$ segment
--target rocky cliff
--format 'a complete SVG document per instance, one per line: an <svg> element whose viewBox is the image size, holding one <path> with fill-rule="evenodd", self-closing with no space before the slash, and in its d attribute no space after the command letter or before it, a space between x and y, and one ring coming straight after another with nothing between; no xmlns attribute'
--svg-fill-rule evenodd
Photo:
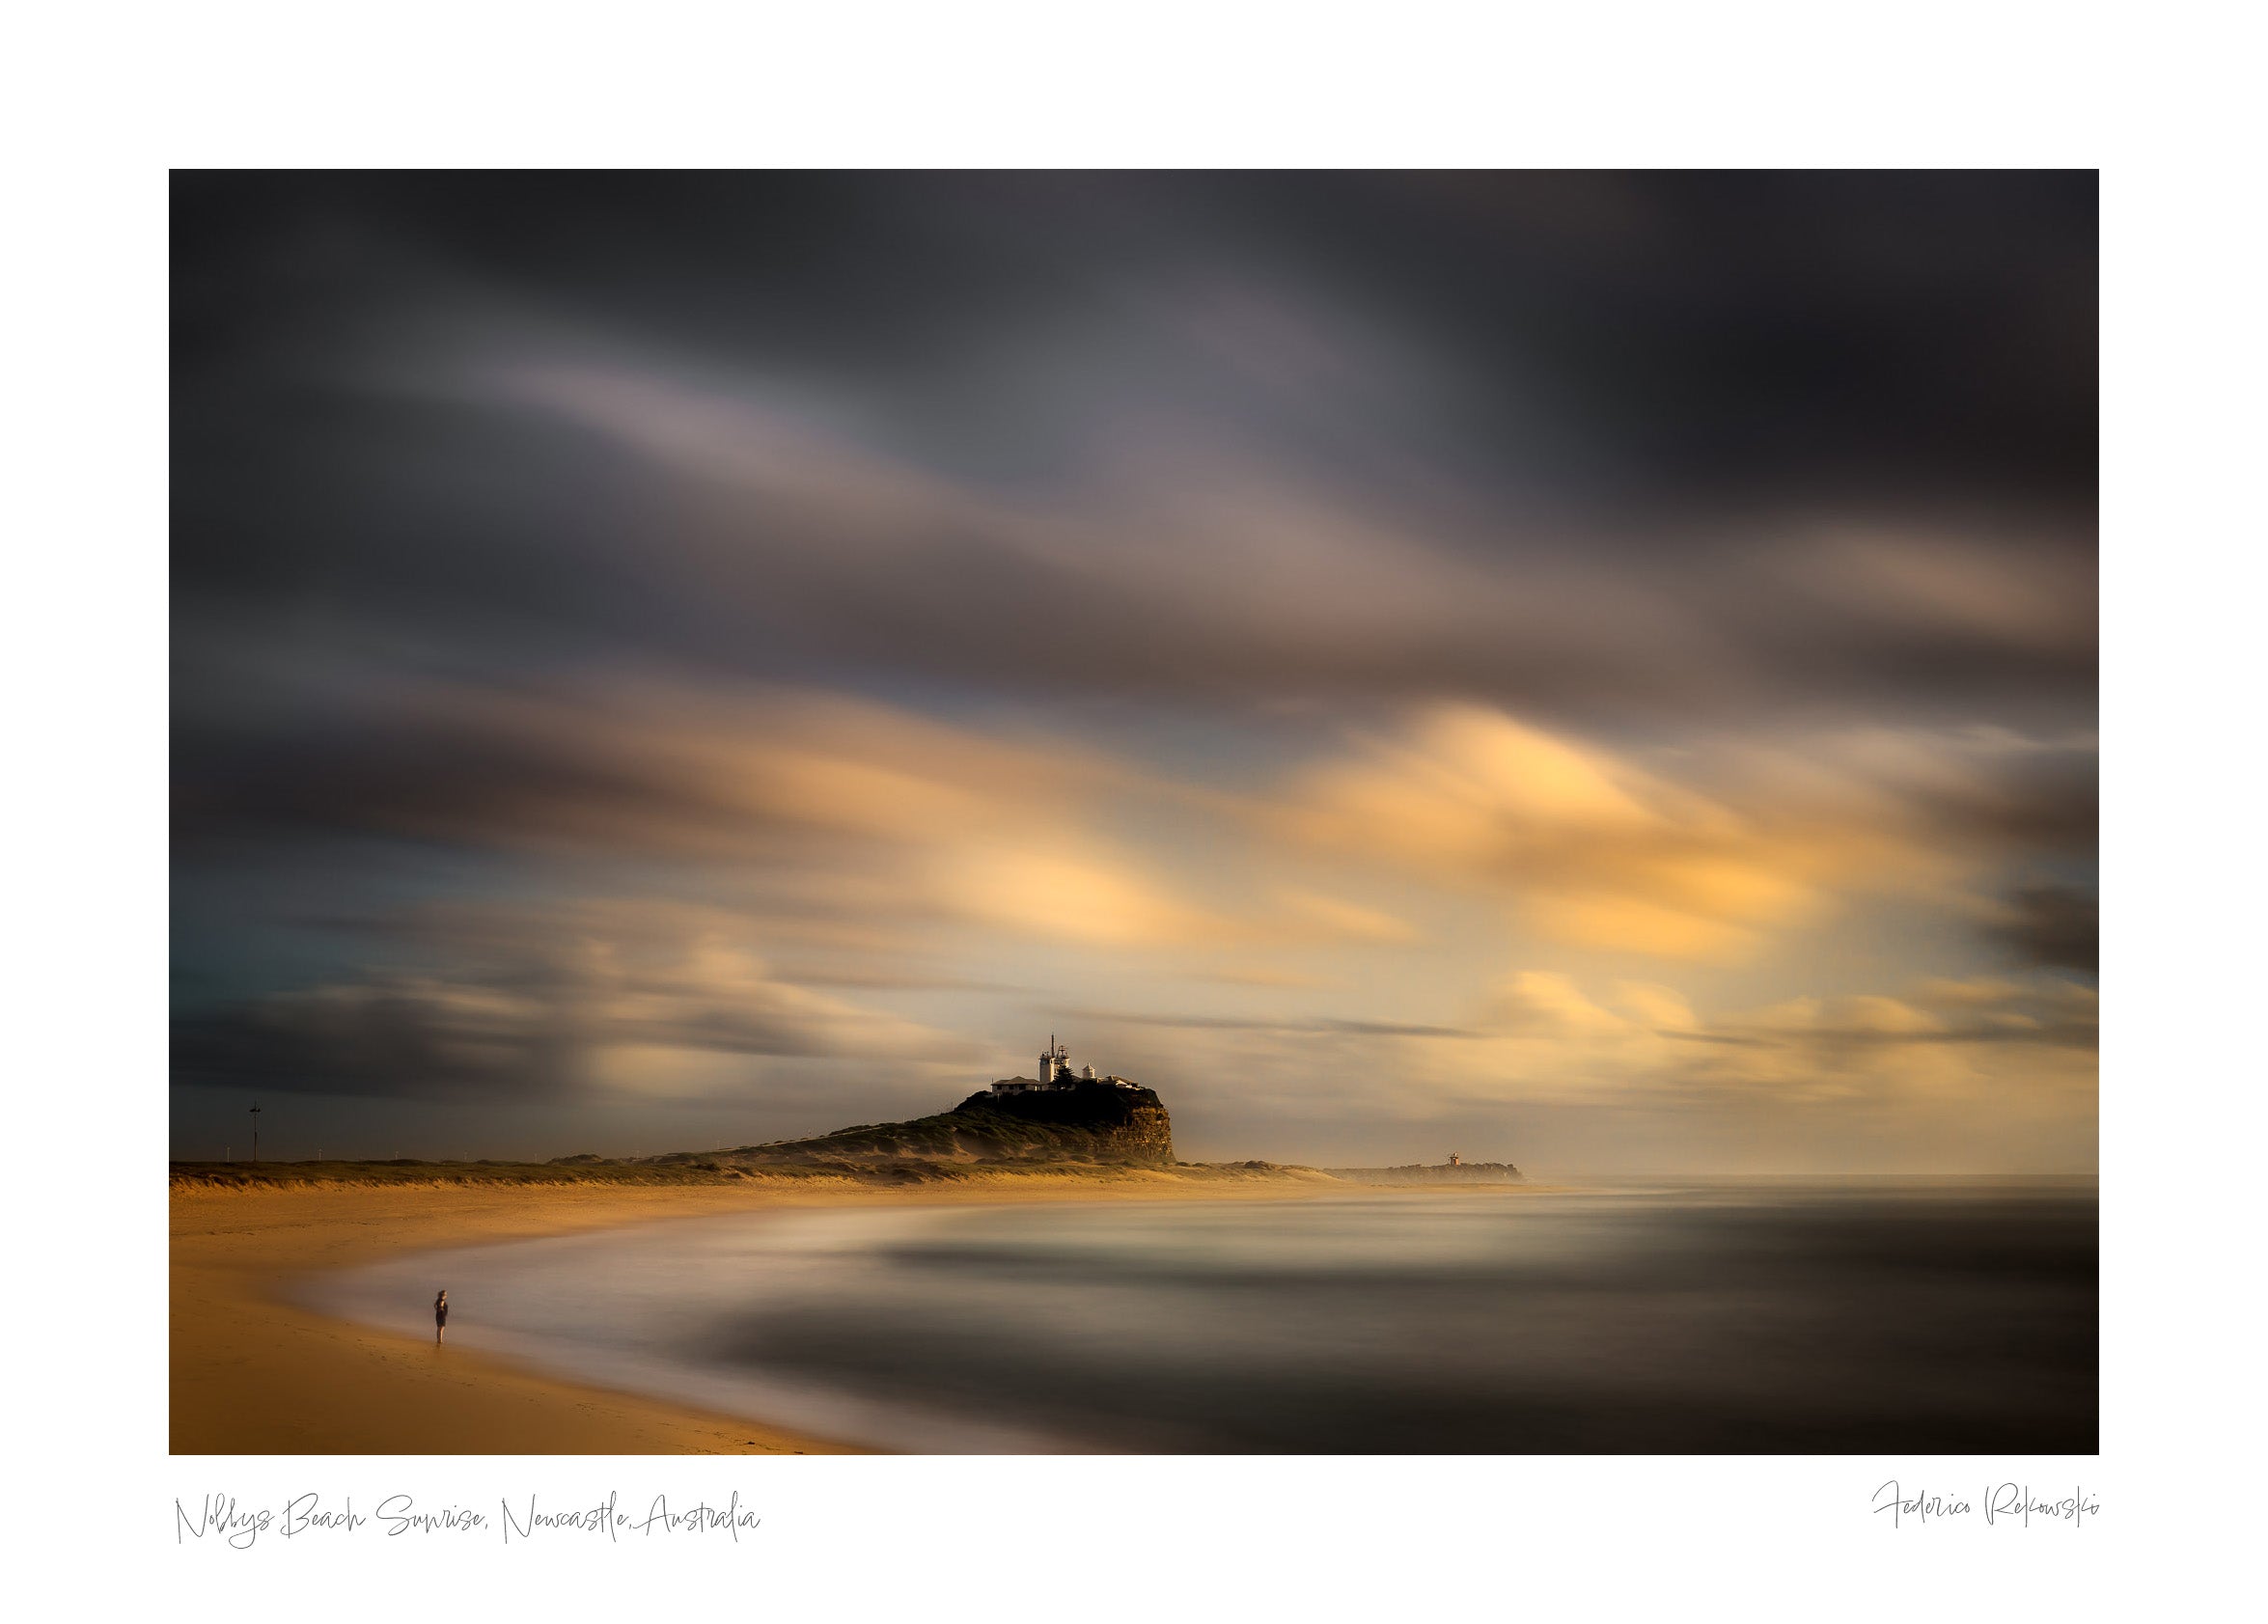
<svg viewBox="0 0 2268 1624"><path fill-rule="evenodd" d="M981 1090L954 1108L951 1115L972 1122L987 1122L1008 1141L1030 1137L1035 1143L1057 1142L1092 1150L1092 1158L1169 1164L1175 1160L1169 1113L1152 1089L1083 1085L1072 1089L1005 1095Z"/></svg>

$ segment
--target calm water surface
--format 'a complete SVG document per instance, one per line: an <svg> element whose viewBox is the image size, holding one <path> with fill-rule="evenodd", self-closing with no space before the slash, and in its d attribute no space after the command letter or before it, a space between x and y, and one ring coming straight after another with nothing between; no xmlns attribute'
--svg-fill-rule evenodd
<svg viewBox="0 0 2268 1624"><path fill-rule="evenodd" d="M312 1282L308 1300L346 1317L429 1336L433 1291L450 1289L450 1344L490 1349L567 1376L904 1450L1387 1452L2094 1451L2097 1445L2097 1201L2092 1184L1635 1184L1563 1192L1369 1195L1278 1202L1146 1202L761 1212L413 1256Z"/></svg>

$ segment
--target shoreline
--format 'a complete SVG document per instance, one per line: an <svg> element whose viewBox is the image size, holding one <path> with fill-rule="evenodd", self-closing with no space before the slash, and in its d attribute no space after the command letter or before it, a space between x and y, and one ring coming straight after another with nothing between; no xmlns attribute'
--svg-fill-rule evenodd
<svg viewBox="0 0 2268 1624"><path fill-rule="evenodd" d="M337 1320L290 1301L294 1280L401 1252L489 1244L730 1213L822 1206L991 1204L1063 1200L1297 1199L1350 1188L1340 1181L1291 1178L1238 1181L1032 1176L938 1187L576 1184L309 1185L232 1190L175 1185L169 1192L169 1451L176 1454L476 1454L865 1453L873 1451L779 1425L549 1377L504 1359Z"/></svg>

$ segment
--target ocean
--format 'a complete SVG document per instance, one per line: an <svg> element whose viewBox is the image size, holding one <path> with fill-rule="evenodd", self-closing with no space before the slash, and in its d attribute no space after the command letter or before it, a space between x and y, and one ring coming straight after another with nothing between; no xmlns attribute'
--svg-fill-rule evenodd
<svg viewBox="0 0 2268 1624"><path fill-rule="evenodd" d="M769 1210L409 1256L308 1281L303 1300L336 1315L429 1338L433 1292L450 1291L450 1346L490 1350L559 1375L893 1449L946 1453L1073 1451L1339 1453L2095 1452L2097 1445L2097 1196L2092 1182L1660 1180L1542 1190L1359 1194L1290 1200L1162 1200Z"/></svg>

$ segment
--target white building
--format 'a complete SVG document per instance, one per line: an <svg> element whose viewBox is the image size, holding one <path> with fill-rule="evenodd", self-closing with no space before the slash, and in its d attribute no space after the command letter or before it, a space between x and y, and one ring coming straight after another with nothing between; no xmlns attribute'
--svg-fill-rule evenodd
<svg viewBox="0 0 2268 1624"><path fill-rule="evenodd" d="M1047 1048L1038 1056L1038 1080L1033 1081L1020 1078L996 1082L990 1090L997 1094L1015 1094L1043 1091L1066 1090L1083 1087L1112 1087L1134 1090L1138 1086L1130 1080L1112 1074L1098 1077L1091 1064L1082 1066L1076 1076L1072 1072L1065 1048L1051 1034Z"/></svg>

